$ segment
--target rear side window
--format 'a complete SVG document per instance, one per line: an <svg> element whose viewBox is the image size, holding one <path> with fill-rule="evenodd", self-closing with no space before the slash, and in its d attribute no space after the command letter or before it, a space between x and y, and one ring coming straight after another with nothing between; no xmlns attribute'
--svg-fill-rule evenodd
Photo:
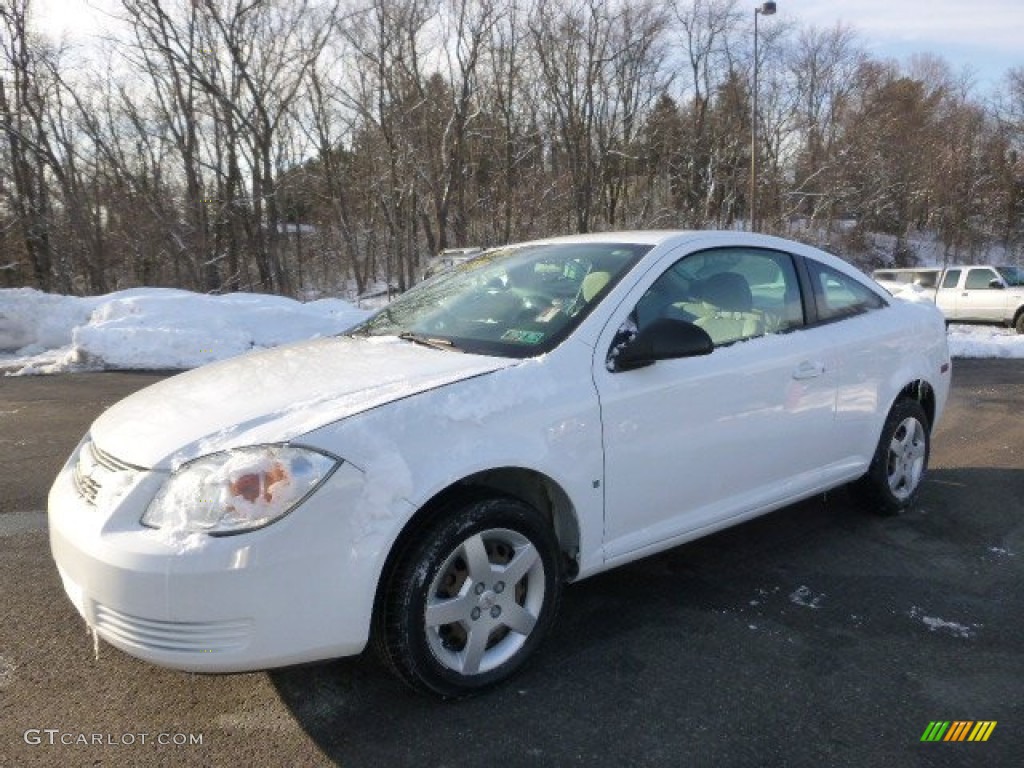
<svg viewBox="0 0 1024 768"><path fill-rule="evenodd" d="M949 270L944 277L942 285L943 288L956 288L959 282L961 270L956 269L954 270Z"/></svg>
<svg viewBox="0 0 1024 768"><path fill-rule="evenodd" d="M941 270L936 268L921 268L923 269L877 270L872 274L875 280L906 284L913 284L925 288L934 288L937 284Z"/></svg>
<svg viewBox="0 0 1024 768"><path fill-rule="evenodd" d="M869 288L853 278L839 271L813 260L809 259L806 263L812 279L818 311L819 320L830 321L865 313L886 306L885 301Z"/></svg>

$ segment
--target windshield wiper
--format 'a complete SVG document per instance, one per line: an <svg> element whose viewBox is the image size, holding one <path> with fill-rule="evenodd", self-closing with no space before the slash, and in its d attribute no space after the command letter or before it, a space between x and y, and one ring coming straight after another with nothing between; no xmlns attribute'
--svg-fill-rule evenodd
<svg viewBox="0 0 1024 768"><path fill-rule="evenodd" d="M432 348L448 351L462 351L451 341L447 339L432 337L408 331L398 334L398 338Z"/></svg>

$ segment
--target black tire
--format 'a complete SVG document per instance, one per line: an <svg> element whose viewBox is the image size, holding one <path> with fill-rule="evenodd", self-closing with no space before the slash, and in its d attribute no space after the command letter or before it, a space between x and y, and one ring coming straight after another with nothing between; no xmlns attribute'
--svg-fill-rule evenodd
<svg viewBox="0 0 1024 768"><path fill-rule="evenodd" d="M896 515L910 507L916 500L926 471L930 453L930 433L928 419L920 403L911 399L901 399L894 404L886 420L868 472L851 487L855 494L870 510L885 515Z"/></svg>
<svg viewBox="0 0 1024 768"><path fill-rule="evenodd" d="M1019 334L1024 334L1024 311L1021 311L1016 318L1014 325L1015 330Z"/></svg>
<svg viewBox="0 0 1024 768"><path fill-rule="evenodd" d="M535 509L516 499L505 497L477 497L456 501L436 510L436 522L421 531L402 553L388 576L376 618L375 646L387 665L410 687L446 698L458 698L477 693L508 678L517 671L549 631L557 612L562 586L558 545L549 521Z"/></svg>

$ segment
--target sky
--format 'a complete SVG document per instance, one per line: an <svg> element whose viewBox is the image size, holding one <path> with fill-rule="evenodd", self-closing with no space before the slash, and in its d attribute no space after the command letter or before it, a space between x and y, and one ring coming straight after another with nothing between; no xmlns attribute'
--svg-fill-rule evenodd
<svg viewBox="0 0 1024 768"><path fill-rule="evenodd" d="M1024 0L777 0L777 18L801 24L829 27L840 21L858 30L862 43L873 56L904 61L916 53L926 52L941 55L958 72L969 66L981 85L995 86L1010 67L1024 67ZM116 0L35 0L38 17L51 32L67 32L73 37L95 33L103 28L103 16L96 9L118 7ZM749 0L751 12L760 3Z"/></svg>
<svg viewBox="0 0 1024 768"><path fill-rule="evenodd" d="M945 58L958 72L969 66L981 84L996 85L1010 68L1024 68L1024 3L1020 0L778 0L777 16L810 25L827 27L842 22L856 29L864 46L874 56L904 61L916 53L933 53Z"/></svg>

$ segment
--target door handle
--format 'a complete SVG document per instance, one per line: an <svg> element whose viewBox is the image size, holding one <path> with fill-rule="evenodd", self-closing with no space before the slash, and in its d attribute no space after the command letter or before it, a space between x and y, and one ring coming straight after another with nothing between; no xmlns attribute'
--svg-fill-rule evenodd
<svg viewBox="0 0 1024 768"><path fill-rule="evenodd" d="M793 379L798 380L805 380L819 377L825 374L825 365L821 362L816 362L806 361L799 364L794 370L792 374Z"/></svg>

